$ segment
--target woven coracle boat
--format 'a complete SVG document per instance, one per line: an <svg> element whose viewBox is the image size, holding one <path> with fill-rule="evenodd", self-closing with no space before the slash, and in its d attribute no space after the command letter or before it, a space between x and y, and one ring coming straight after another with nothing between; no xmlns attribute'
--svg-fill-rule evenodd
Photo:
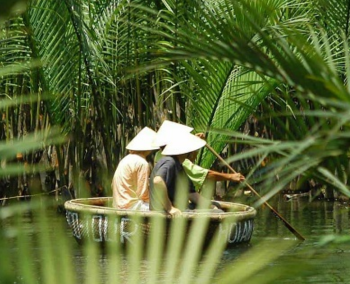
<svg viewBox="0 0 350 284"><path fill-rule="evenodd" d="M108 242L119 242L123 244L127 244L132 243L132 237L140 230L147 237L154 225L152 218L160 217L165 219L166 226L165 235L170 233L171 222L175 219L165 213L152 211L121 210L112 207L112 197L103 197L101 198L91 198L73 199L65 202L66 219L68 224L72 231L74 237L79 244L89 241L100 243L102 245ZM216 201L224 211L212 210L194 210L182 212L181 216L175 218L183 218L186 222L186 231L190 230L192 224L199 218L206 218L208 225L204 235L204 244L212 240L214 236L224 242L227 247L249 243L253 233L256 210L252 207L244 204Z"/></svg>

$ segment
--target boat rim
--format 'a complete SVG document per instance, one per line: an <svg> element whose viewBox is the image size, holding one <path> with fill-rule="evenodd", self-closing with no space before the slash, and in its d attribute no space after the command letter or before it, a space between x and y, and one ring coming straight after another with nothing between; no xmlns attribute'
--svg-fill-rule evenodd
<svg viewBox="0 0 350 284"><path fill-rule="evenodd" d="M117 215L125 217L140 216L146 218L155 216L164 217L169 219L174 218L170 215L163 212L157 211L143 211L123 209L118 209L113 207L90 204L87 202L107 201L111 201L113 197L93 197L91 198L83 198L73 199L69 200L64 203L64 208L68 211L78 212L84 214ZM235 208L235 211L221 212L210 210L195 210L183 211L180 217L185 218L192 219L200 217L209 217L213 220L222 220L228 218L234 218L238 221L244 219L253 219L256 215L256 209L248 205L237 203L224 201L220 201L214 200L221 205L226 205L226 207L230 207Z"/></svg>

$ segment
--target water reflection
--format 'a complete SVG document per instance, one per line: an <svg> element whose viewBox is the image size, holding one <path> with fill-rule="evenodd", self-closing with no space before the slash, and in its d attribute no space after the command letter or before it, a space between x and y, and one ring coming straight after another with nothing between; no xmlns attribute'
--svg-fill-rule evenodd
<svg viewBox="0 0 350 284"><path fill-rule="evenodd" d="M282 240L296 243L288 250L283 252L280 258L273 262L270 268L274 271L276 276L280 272L279 278L267 283L350 283L350 241L349 206L340 202L329 202L321 200L310 201L309 197L294 198L287 201L281 197L274 200L270 203L296 229L307 239L303 242L298 242L293 235L283 224L279 219L275 218L268 208L259 208L256 220L256 227L252 241L252 246L259 246L262 240L271 239L269 250L274 251L274 244ZM264 246L268 245L265 241Z"/></svg>
<svg viewBox="0 0 350 284"><path fill-rule="evenodd" d="M233 267L238 266L243 260L246 265L244 269L248 271L262 259L248 258L244 257L253 251L260 251L263 259L268 259L266 264L263 268L265 279L259 279L259 271L254 272L253 283L350 283L350 241L349 206L338 202L329 202L321 200L311 201L308 196L297 198L286 199L281 196L269 202L287 221L307 239L303 242L299 242L295 237L273 213L266 207L259 208L255 223L255 228L250 246L233 248L224 251L215 276L211 281L216 284ZM47 228L50 234L55 234L55 230L58 225L66 226L66 237L71 251L72 261L77 277L77 283L86 281L86 271L85 265L88 259L78 244L74 240L62 214L58 214L53 208L49 217L50 221ZM102 252L98 252L99 264L98 271L100 272L99 283L110 283L109 279L119 278L121 283L126 282L129 276L127 259L122 259L120 265L126 269L119 270L123 272L117 278L110 269L110 258ZM40 227L35 224L37 219L26 213L21 221L23 230L29 235L34 240ZM140 265L141 269L140 278L140 284L148 273L149 263L144 260ZM1 230L11 232L12 224L9 218L1 221ZM39 246L39 242L33 242L32 250L37 252L45 249ZM10 242L12 251L18 251L17 242ZM159 283L166 282L166 275L158 275ZM26 283L19 274L16 283ZM33 257L33 264L41 260L35 258L37 253ZM227 283L238 283L233 279ZM344 241L336 237L346 238ZM286 245L280 246L281 242Z"/></svg>

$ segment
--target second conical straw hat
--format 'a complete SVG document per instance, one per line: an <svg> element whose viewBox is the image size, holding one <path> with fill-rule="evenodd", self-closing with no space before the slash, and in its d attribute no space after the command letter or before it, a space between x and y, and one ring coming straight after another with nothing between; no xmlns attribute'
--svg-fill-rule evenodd
<svg viewBox="0 0 350 284"><path fill-rule="evenodd" d="M162 124L158 131L155 139L154 144L160 147L167 145L170 142L177 136L182 133L190 133L193 129L194 128L185 125L167 120L165 120Z"/></svg>
<svg viewBox="0 0 350 284"><path fill-rule="evenodd" d="M190 133L186 132L182 132L177 135L172 141L168 143L162 152L162 155L179 155L192 152L197 150L201 148L206 145L206 141Z"/></svg>

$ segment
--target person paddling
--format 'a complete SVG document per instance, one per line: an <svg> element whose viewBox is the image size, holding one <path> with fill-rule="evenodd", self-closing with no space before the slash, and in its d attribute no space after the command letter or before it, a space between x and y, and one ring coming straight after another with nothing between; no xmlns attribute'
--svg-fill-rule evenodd
<svg viewBox="0 0 350 284"><path fill-rule="evenodd" d="M149 184L150 166L146 159L146 157L159 148L153 144L156 134L156 132L146 126L138 133L126 147L129 151L129 154L120 161L115 172L112 182L113 196L113 206L119 209L128 209L145 211L149 210Z"/></svg>
<svg viewBox="0 0 350 284"><path fill-rule="evenodd" d="M211 205L211 201L204 198L196 191L193 184L184 171L182 164L189 154L205 146L206 142L194 135L186 132L178 133L177 138L167 144L162 152L163 157L157 162L152 172L150 179L150 210L164 211L174 216L178 216L183 211L189 208L189 203L197 205L201 208L215 208Z"/></svg>
<svg viewBox="0 0 350 284"><path fill-rule="evenodd" d="M240 173L226 173L220 172L213 170L204 168L194 163L197 155L197 151L193 151L182 163L184 170L193 183L195 187L196 191L200 191L205 194L209 199L212 194L215 186L215 181L231 181L236 183L244 181L245 177ZM155 145L160 147L160 150L156 152L154 160L155 165L161 158L162 156L161 152L166 145L184 132L189 133L193 131L193 128L182 124L166 120L162 124L157 133L154 143ZM194 134L204 140L204 134L200 133Z"/></svg>

